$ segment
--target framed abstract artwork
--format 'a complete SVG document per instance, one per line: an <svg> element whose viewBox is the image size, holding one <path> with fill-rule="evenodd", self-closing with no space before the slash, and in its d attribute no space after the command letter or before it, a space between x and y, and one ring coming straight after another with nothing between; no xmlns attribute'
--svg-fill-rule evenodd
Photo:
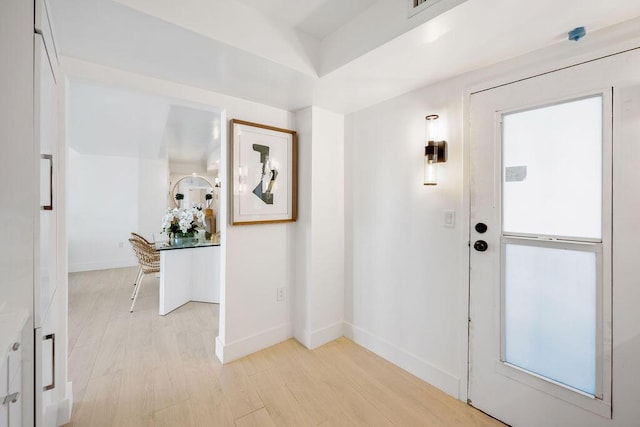
<svg viewBox="0 0 640 427"><path fill-rule="evenodd" d="M232 208L231 225L255 224L279 222L291 222L297 220L297 136L295 131L234 119L231 120L230 145L232 176Z"/></svg>

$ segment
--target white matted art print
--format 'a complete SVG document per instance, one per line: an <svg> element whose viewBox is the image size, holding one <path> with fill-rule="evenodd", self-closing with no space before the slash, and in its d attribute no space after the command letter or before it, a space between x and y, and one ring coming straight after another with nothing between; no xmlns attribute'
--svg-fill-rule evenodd
<svg viewBox="0 0 640 427"><path fill-rule="evenodd" d="M297 216L297 137L294 131L234 119L230 121L232 126L230 146L232 162L232 209L232 225L295 221Z"/></svg>

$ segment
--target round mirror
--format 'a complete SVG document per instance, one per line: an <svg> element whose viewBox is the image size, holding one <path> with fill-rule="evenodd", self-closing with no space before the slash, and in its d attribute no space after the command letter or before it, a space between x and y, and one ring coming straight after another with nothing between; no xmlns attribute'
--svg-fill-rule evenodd
<svg viewBox="0 0 640 427"><path fill-rule="evenodd" d="M193 207L194 205L201 208L210 208L213 198L213 185L204 177L196 175L192 175L190 176L186 176L177 181L173 188L171 193L173 202L176 207Z"/></svg>

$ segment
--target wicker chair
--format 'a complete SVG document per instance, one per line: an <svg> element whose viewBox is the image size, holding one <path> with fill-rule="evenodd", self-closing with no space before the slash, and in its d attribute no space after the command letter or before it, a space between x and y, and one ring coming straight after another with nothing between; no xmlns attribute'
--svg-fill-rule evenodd
<svg viewBox="0 0 640 427"><path fill-rule="evenodd" d="M142 236L136 233L132 232L131 231L132 238L135 239L136 239L150 246L152 246L154 245Z"/></svg>
<svg viewBox="0 0 640 427"><path fill-rule="evenodd" d="M135 238L130 238L129 241L131 244L138 260L140 268L139 279L136 283L133 296L133 301L129 312L133 312L134 308L144 277L148 274L160 273L160 256L158 251L154 249L152 245L143 242Z"/></svg>
<svg viewBox="0 0 640 427"><path fill-rule="evenodd" d="M131 233L131 238L147 245L152 249L156 250L155 249L152 243L150 242L142 236L136 233L132 232ZM140 266L139 264L139 266L134 284L133 283L134 288L130 299L133 300L136 292L136 288L138 283L142 276L142 270Z"/></svg>

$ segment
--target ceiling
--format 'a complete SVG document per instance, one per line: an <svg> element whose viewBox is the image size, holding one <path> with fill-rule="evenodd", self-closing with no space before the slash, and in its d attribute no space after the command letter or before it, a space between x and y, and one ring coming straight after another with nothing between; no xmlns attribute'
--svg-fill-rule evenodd
<svg viewBox="0 0 640 427"><path fill-rule="evenodd" d="M169 161L173 163L186 163L197 161L206 164L209 160L209 154L214 153L220 154L219 149L221 142L221 117L219 113L189 107L181 105L172 104L169 109L169 113L166 122L164 138L167 144Z"/></svg>
<svg viewBox="0 0 640 427"><path fill-rule="evenodd" d="M373 4L376 0L308 0L304 1L298 0L237 0L257 10L274 21L279 21L292 28L310 35L318 39L322 39L335 31L353 19Z"/></svg>
<svg viewBox="0 0 640 427"><path fill-rule="evenodd" d="M598 31L640 16L640 2L636 0L605 2L598 0L441 0L416 15L408 17L408 0L182 0L178 2L167 0L55 0L51 2L54 29L60 54L121 69L181 83L293 111L313 105L341 113L349 113L432 83L552 45L568 43L566 32L580 25L587 28L587 38Z"/></svg>
<svg viewBox="0 0 640 427"><path fill-rule="evenodd" d="M69 85L69 147L82 154L89 155L128 157L151 159L167 159L172 163L197 163L204 169L218 169L208 164L217 160L210 157L213 152L219 156L221 117L220 112L182 104L168 98L74 81Z"/></svg>

